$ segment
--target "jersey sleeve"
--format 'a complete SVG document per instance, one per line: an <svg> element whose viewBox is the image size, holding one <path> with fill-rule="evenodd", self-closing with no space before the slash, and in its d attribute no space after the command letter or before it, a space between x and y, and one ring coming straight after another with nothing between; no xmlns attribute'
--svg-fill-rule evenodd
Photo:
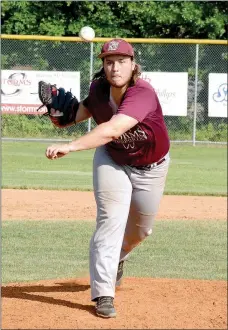
<svg viewBox="0 0 228 330"><path fill-rule="evenodd" d="M136 88L136 86L132 86L134 87L129 88L126 93L124 99L118 109L117 114L123 114L131 117L135 119L139 122L141 122L146 118L149 113L153 113L156 111L157 107L157 103L156 96L155 92L153 88L141 87Z"/></svg>

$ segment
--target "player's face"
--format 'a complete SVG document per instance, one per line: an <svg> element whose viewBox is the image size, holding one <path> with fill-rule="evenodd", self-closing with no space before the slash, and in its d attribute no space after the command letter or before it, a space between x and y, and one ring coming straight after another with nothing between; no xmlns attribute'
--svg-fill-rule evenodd
<svg viewBox="0 0 228 330"><path fill-rule="evenodd" d="M104 58L104 69L106 76L107 79L112 86L119 88L123 87L127 84L128 84L131 79L133 71L135 67L135 63L136 62L132 61L131 57L122 55L111 55Z"/></svg>

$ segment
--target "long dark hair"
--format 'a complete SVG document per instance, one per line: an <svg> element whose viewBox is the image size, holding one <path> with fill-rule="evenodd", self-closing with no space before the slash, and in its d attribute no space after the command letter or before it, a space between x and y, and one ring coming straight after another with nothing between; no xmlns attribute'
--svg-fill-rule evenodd
<svg viewBox="0 0 228 330"><path fill-rule="evenodd" d="M129 86L131 86L135 85L135 84L137 80L141 74L141 67L140 65L136 63L135 66L135 68L132 74L132 75ZM107 80L106 77L104 69L104 67L102 67L99 71L95 73L92 79L92 81L102 78L101 79ZM132 60L134 59L132 58L131 58Z"/></svg>

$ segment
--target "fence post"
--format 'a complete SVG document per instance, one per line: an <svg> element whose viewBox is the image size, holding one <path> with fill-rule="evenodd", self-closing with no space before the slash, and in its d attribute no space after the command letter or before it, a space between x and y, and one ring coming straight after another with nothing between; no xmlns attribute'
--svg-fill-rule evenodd
<svg viewBox="0 0 228 330"><path fill-rule="evenodd" d="M90 42L90 82L91 82L93 75L93 42ZM92 131L91 130L91 118L89 118L88 121L88 132Z"/></svg>
<svg viewBox="0 0 228 330"><path fill-rule="evenodd" d="M199 51L199 44L197 44L196 46L196 50L195 67L195 84L194 101L194 109L193 126L193 146L195 146L196 140L196 126L197 108L197 103L198 85L198 69Z"/></svg>

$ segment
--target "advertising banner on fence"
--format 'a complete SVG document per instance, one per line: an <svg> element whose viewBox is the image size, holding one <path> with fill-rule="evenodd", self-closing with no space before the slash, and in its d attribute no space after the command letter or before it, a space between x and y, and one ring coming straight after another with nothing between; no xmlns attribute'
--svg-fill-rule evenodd
<svg viewBox="0 0 228 330"><path fill-rule="evenodd" d="M37 109L41 104L38 95L38 82L42 80L49 83L58 85L56 87L63 87L67 90L71 90L73 94L80 100L80 72L52 71L41 71L19 70L2 70L1 75L1 107L2 113L19 114L38 114ZM41 114L47 111L45 106L38 112Z"/></svg>
<svg viewBox="0 0 228 330"><path fill-rule="evenodd" d="M169 116L187 116L187 104L188 82L188 72L142 72L141 78L147 81L152 85L155 90L157 94L163 110L163 114Z"/></svg>
<svg viewBox="0 0 228 330"><path fill-rule="evenodd" d="M227 97L228 89L227 78L227 74L223 73L210 73L209 76L209 80L208 101L208 116L211 117L227 117Z"/></svg>

